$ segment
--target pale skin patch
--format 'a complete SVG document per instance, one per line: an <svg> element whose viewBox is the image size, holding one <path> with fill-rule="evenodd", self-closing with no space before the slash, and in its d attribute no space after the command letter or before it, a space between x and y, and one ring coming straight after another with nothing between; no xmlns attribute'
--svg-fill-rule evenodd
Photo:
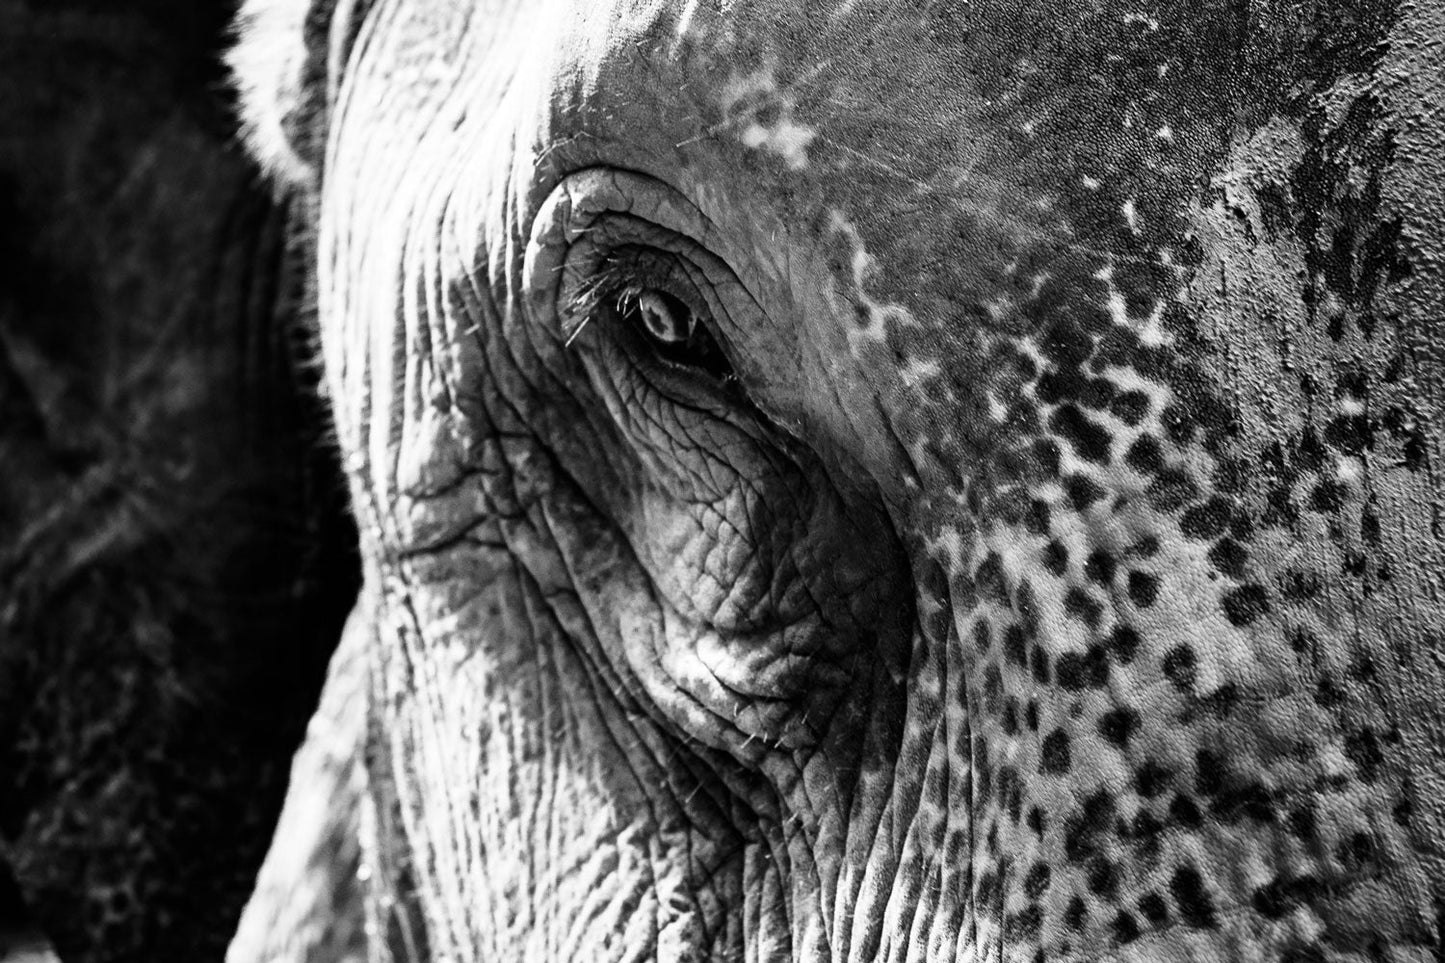
<svg viewBox="0 0 1445 963"><path fill-rule="evenodd" d="M767 152L781 158L790 170L803 171L809 166L808 147L817 136L815 129L798 121L795 115L795 100L791 93L777 84L774 66L769 65L748 74L731 76L721 91L721 105L724 115L735 129L738 140L746 147Z"/></svg>
<svg viewBox="0 0 1445 963"><path fill-rule="evenodd" d="M866 284L877 268L873 259L868 253L857 229L840 211L832 210L828 217L828 230L831 235L842 235L852 252L850 262L852 289L850 293L859 309L860 320L866 316L867 324L853 323L848 326L848 339L851 353L858 358L868 343L880 344L886 341L890 319L900 325L915 325L916 321L908 310L901 305L877 301L866 293ZM840 304L835 310L838 317L847 318L854 313Z"/></svg>
<svg viewBox="0 0 1445 963"><path fill-rule="evenodd" d="M1121 209L1125 221L1131 232L1137 235L1141 234L1141 229L1135 203L1132 198L1124 202Z"/></svg>
<svg viewBox="0 0 1445 963"><path fill-rule="evenodd" d="M1108 293L1106 305L1114 324L1133 331L1144 345L1153 347L1170 345L1172 339L1162 326L1162 319L1166 302L1164 298L1157 299L1148 315L1142 318L1130 317L1124 296L1115 284L1112 266L1107 266L1094 276L1104 282ZM1132 210L1132 203L1125 203L1126 210Z"/></svg>

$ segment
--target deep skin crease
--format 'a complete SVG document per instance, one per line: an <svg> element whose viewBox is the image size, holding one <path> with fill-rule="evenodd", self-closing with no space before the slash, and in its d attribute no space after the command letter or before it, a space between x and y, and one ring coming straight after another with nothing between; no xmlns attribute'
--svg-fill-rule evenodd
<svg viewBox="0 0 1445 963"><path fill-rule="evenodd" d="M301 88L275 96L238 61L256 150L314 199L323 360L368 562L367 871L372 932L400 958L567 959L1416 960L1438 952L1442 769L1437 417L1441 380L1426 323L1440 303L1437 83L1441 13L1430 5L978 3L910 10L884 4L506 8L385 0L311 12ZM687 302L723 348L736 380L670 366L606 302L618 277ZM241 34L256 45L286 19L259 6Z"/></svg>

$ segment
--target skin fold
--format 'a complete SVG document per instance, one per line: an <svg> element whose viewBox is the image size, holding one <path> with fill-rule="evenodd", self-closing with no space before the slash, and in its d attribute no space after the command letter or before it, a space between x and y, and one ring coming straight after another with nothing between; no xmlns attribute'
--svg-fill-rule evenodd
<svg viewBox="0 0 1445 963"><path fill-rule="evenodd" d="M300 756L277 844L309 894L364 882L348 903L375 960L1429 960L1441 950L1442 765L1438 311L1442 291L1440 3L1070 4L453 3L397 0L316 5L270 0L243 9L233 55L248 145L309 210L325 382L361 535L367 583L336 685L367 681L355 752ZM230 960L333 958L328 936L244 924ZM358 874L295 853L340 851L332 822L304 818L308 785L356 815ZM247 918L286 919L275 874L253 900Z"/></svg>

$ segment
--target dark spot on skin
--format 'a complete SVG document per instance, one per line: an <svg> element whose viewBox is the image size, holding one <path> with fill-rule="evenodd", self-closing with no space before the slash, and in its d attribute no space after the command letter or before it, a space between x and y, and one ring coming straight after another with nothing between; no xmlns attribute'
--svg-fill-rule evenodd
<svg viewBox="0 0 1445 963"><path fill-rule="evenodd" d="M1345 700L1345 692L1329 674L1319 676L1319 684L1315 686L1315 704L1323 709L1337 709Z"/></svg>
<svg viewBox="0 0 1445 963"><path fill-rule="evenodd" d="M1034 680L1041 685L1047 685L1051 682L1050 661L1048 654L1041 646L1036 644L1033 649L1032 660L1032 667Z"/></svg>
<svg viewBox="0 0 1445 963"><path fill-rule="evenodd" d="M1230 523L1230 535L1235 539L1241 542L1248 542L1254 535L1254 523L1250 516L1242 511L1235 513Z"/></svg>
<svg viewBox="0 0 1445 963"><path fill-rule="evenodd" d="M1110 406L1117 393L1117 388L1111 381L1105 378L1088 378L1083 383L1083 389L1078 399L1082 406L1091 410L1102 411Z"/></svg>
<svg viewBox="0 0 1445 963"><path fill-rule="evenodd" d="M1197 829L1202 823L1202 815L1193 800L1184 794L1178 794L1171 803L1169 811L1171 818L1180 825L1188 829Z"/></svg>
<svg viewBox="0 0 1445 963"><path fill-rule="evenodd" d="M1031 449L1031 456L1037 473L1041 479L1053 479L1059 476L1061 469L1061 455L1058 445L1050 439L1042 439L1034 443Z"/></svg>
<svg viewBox="0 0 1445 963"><path fill-rule="evenodd" d="M1213 812L1230 823L1242 816L1264 823L1272 823L1276 817L1271 794L1260 782L1251 782L1244 785L1228 789L1220 794L1213 807Z"/></svg>
<svg viewBox="0 0 1445 963"><path fill-rule="evenodd" d="M1070 901L1065 911L1065 921L1067 926L1074 931L1081 931L1086 924L1088 917L1087 907L1081 897L1075 895Z"/></svg>
<svg viewBox="0 0 1445 963"><path fill-rule="evenodd" d="M1141 474L1154 474L1162 470L1164 465L1163 455L1158 441L1151 436L1145 435L1135 440L1126 453L1125 458L1126 463Z"/></svg>
<svg viewBox="0 0 1445 963"><path fill-rule="evenodd" d="M1137 939L1141 934L1140 928L1134 916L1126 911L1120 911L1114 922L1114 929L1116 938L1120 944L1127 944Z"/></svg>
<svg viewBox="0 0 1445 963"><path fill-rule="evenodd" d="M1317 653L1319 646L1318 640L1311 630L1303 626L1296 626L1288 634L1287 639L1292 649L1298 654Z"/></svg>
<svg viewBox="0 0 1445 963"><path fill-rule="evenodd" d="M1009 916L1005 924L1005 940L1010 943L1027 943L1037 940L1042 926L1042 908L1036 903L1032 903L1020 912Z"/></svg>
<svg viewBox="0 0 1445 963"><path fill-rule="evenodd" d="M997 664L990 664L984 672L983 689L984 706L989 715L995 716L1000 712L1002 693L1002 679L1000 669Z"/></svg>
<svg viewBox="0 0 1445 963"><path fill-rule="evenodd" d="M1101 646L1092 646L1084 653L1065 653L1057 658L1055 666L1055 677L1059 686L1069 691L1077 692L1089 688L1100 688L1107 682L1109 673L1108 660Z"/></svg>
<svg viewBox="0 0 1445 963"><path fill-rule="evenodd" d="M1132 825L1127 831L1121 830L1121 834L1132 839L1136 850L1140 857L1146 861L1157 860L1160 849L1159 842L1165 828L1163 823L1147 810L1142 810L1136 814Z"/></svg>
<svg viewBox="0 0 1445 963"><path fill-rule="evenodd" d="M1374 447L1374 437L1372 427L1367 415L1342 415L1329 422L1325 430L1325 438L1326 442L1345 454L1358 455Z"/></svg>
<svg viewBox="0 0 1445 963"><path fill-rule="evenodd" d="M1271 490L1266 497L1266 506L1260 517L1261 524L1271 527L1284 528L1292 528L1297 525L1299 518L1299 511L1290 498L1290 492L1287 487L1281 486Z"/></svg>
<svg viewBox="0 0 1445 963"><path fill-rule="evenodd" d="M1209 552L1208 559L1217 571L1232 578L1239 578L1243 576L1247 557L1247 551L1230 537L1224 537Z"/></svg>
<svg viewBox="0 0 1445 963"><path fill-rule="evenodd" d="M1216 466L1213 478L1213 485L1219 491L1236 495L1241 494L1247 486L1251 477L1247 465L1239 458L1221 458Z"/></svg>
<svg viewBox="0 0 1445 963"><path fill-rule="evenodd" d="M1139 571L1131 571L1128 576L1127 586L1130 599L1137 608L1147 608L1153 605L1157 598L1159 589L1159 578L1153 574Z"/></svg>
<svg viewBox="0 0 1445 963"><path fill-rule="evenodd" d="M1138 902L1139 911L1149 923L1157 928L1169 923L1169 914L1166 901L1156 892L1151 891L1142 896Z"/></svg>
<svg viewBox="0 0 1445 963"><path fill-rule="evenodd" d="M1159 511L1174 512L1197 497L1198 489L1192 479L1183 470L1170 468L1160 471L1149 488L1150 501Z"/></svg>
<svg viewBox="0 0 1445 963"><path fill-rule="evenodd" d="M1227 777L1224 761L1217 752L1209 749L1201 749L1196 752L1196 772L1195 787L1197 791L1207 796L1213 796L1223 791Z"/></svg>
<svg viewBox="0 0 1445 963"><path fill-rule="evenodd" d="M1024 492L1018 488L994 494L989 506L999 519L1010 525L1019 525L1024 524L1028 509L1029 500ZM1000 478L1017 479L1026 475L1026 464L1010 449L1000 453L998 463Z"/></svg>
<svg viewBox="0 0 1445 963"><path fill-rule="evenodd" d="M1160 421L1168 438L1177 445L1183 446L1192 439L1195 429L1194 423L1182 406L1178 404L1170 404L1163 409L1160 414Z"/></svg>
<svg viewBox="0 0 1445 963"><path fill-rule="evenodd" d="M1367 832L1356 832L1338 848L1338 857L1350 872L1359 872L1371 866L1376 860L1377 847L1373 838Z"/></svg>
<svg viewBox="0 0 1445 963"><path fill-rule="evenodd" d="M1373 781L1378 778L1380 768L1384 762L1384 755L1374 731L1366 727L1345 736L1344 754L1358 767L1364 780Z"/></svg>
<svg viewBox="0 0 1445 963"><path fill-rule="evenodd" d="M1325 480L1316 485L1310 496L1309 507L1316 512L1326 514L1336 514L1342 510L1347 489L1339 483L1331 480Z"/></svg>
<svg viewBox="0 0 1445 963"><path fill-rule="evenodd" d="M1019 727L1017 715L1018 710L1017 701L1014 697L1010 696L1005 701L1002 720L1002 726L1005 734L1012 736L1017 735L1019 731Z"/></svg>
<svg viewBox="0 0 1445 963"><path fill-rule="evenodd" d="M1196 658L1192 648L1186 643L1181 643L1167 653L1162 662L1162 670L1176 688L1183 692L1191 691L1195 683L1196 675Z"/></svg>
<svg viewBox="0 0 1445 963"><path fill-rule="evenodd" d="M1046 535L1050 532L1051 520L1051 511L1049 505L1041 500L1035 499L1030 502L1028 510L1025 516L1025 522L1028 532L1039 535Z"/></svg>
<svg viewBox="0 0 1445 963"><path fill-rule="evenodd" d="M1135 774L1135 786L1139 795L1146 799L1151 799L1156 797L1165 790L1172 775L1171 771L1154 760L1150 759L1145 761L1137 770Z"/></svg>
<svg viewBox="0 0 1445 963"><path fill-rule="evenodd" d="M994 600L1005 606L1009 606L1009 591L1001 557L995 552L990 552L974 573L974 580L977 591L981 597Z"/></svg>
<svg viewBox="0 0 1445 963"><path fill-rule="evenodd" d="M1008 626L1004 634L1004 652L1006 661L1010 664L1020 667L1026 666L1026 644L1023 630L1021 626L1015 623Z"/></svg>
<svg viewBox="0 0 1445 963"><path fill-rule="evenodd" d="M1247 584L1231 590L1225 594L1222 600L1222 606L1228 620L1234 625L1243 627L1251 624L1270 610L1268 595L1263 587L1255 584Z"/></svg>
<svg viewBox="0 0 1445 963"><path fill-rule="evenodd" d="M1152 558L1157 554L1160 548L1160 542L1158 538L1152 535L1143 537L1130 548L1131 553L1141 558Z"/></svg>
<svg viewBox="0 0 1445 963"><path fill-rule="evenodd" d="M1238 702L1239 694L1237 686L1233 683L1225 683L1214 691L1200 698L1201 707L1215 715L1222 718L1230 714Z"/></svg>
<svg viewBox="0 0 1445 963"><path fill-rule="evenodd" d="M1140 643L1140 637L1137 631L1131 626L1124 624L1118 624L1104 643L1105 647L1121 665L1129 665L1135 659Z"/></svg>
<svg viewBox="0 0 1445 963"><path fill-rule="evenodd" d="M1093 349L1093 342L1086 332L1067 319L1060 319L1052 324L1045 335L1041 347L1045 356L1059 368L1064 370L1077 369L1087 360Z"/></svg>
<svg viewBox="0 0 1445 963"><path fill-rule="evenodd" d="M1103 586L1111 586L1116 569L1116 562L1111 554L1102 550L1096 550L1089 555L1084 567L1084 573L1087 578Z"/></svg>
<svg viewBox="0 0 1445 963"><path fill-rule="evenodd" d="M1026 578L1021 580L1016 593L1015 607L1020 619L1020 624L1027 638L1036 638L1038 634L1039 614L1038 607L1031 583Z"/></svg>
<svg viewBox="0 0 1445 963"><path fill-rule="evenodd" d="M1111 403L1110 408L1114 415L1129 426L1137 426L1147 414L1149 409L1149 402L1147 396L1138 391L1128 391L1116 396Z"/></svg>
<svg viewBox="0 0 1445 963"><path fill-rule="evenodd" d="M1310 841L1314 839L1316 834L1316 817L1312 807L1307 806L1291 813L1288 819L1288 824L1291 832L1298 838L1305 841Z"/></svg>
<svg viewBox="0 0 1445 963"><path fill-rule="evenodd" d="M1282 574L1279 579L1280 592L1287 599L1294 602L1305 602L1315 599L1321 594L1322 588L1321 580L1317 574L1291 570Z"/></svg>
<svg viewBox="0 0 1445 963"><path fill-rule="evenodd" d="M1401 457L1404 465L1410 472L1419 472L1427 466L1429 448L1426 431L1423 421L1414 415L1408 415L1399 408L1393 408L1385 415L1385 426L1402 442Z"/></svg>
<svg viewBox="0 0 1445 963"><path fill-rule="evenodd" d="M1066 773L1071 769L1071 757L1070 740L1067 732L1057 729L1044 738L1041 749L1041 770L1054 776Z"/></svg>
<svg viewBox="0 0 1445 963"><path fill-rule="evenodd" d="M1361 539L1367 544L1375 548L1379 547L1381 543L1381 520L1372 507L1366 507L1361 516Z"/></svg>
<svg viewBox="0 0 1445 963"><path fill-rule="evenodd" d="M1405 794L1392 809L1392 817L1398 825L1408 828L1411 826L1414 813L1414 805L1410 795L1414 790L1407 778L1402 790Z"/></svg>
<svg viewBox="0 0 1445 963"><path fill-rule="evenodd" d="M1081 588L1071 587L1064 596L1064 609L1067 615L1083 622L1092 628L1097 628L1102 618L1103 610L1102 605Z"/></svg>
<svg viewBox="0 0 1445 963"><path fill-rule="evenodd" d="M1048 890L1051 879L1051 872L1049 866L1044 863L1035 863L1025 878L1024 889L1027 896L1030 900L1037 900Z"/></svg>
<svg viewBox="0 0 1445 963"><path fill-rule="evenodd" d="M1170 889L1181 917L1190 927L1198 929L1212 928L1217 924L1213 902L1204 888L1203 882L1197 869L1191 865L1185 865L1176 870L1170 881Z"/></svg>
<svg viewBox="0 0 1445 963"><path fill-rule="evenodd" d="M1359 654L1358 658L1347 667L1347 673L1350 678L1363 683L1370 684L1376 680L1376 669L1373 658L1366 652Z"/></svg>
<svg viewBox="0 0 1445 963"><path fill-rule="evenodd" d="M1063 483L1067 497L1077 512L1082 513L1105 496L1103 490L1088 477L1078 474L1074 474L1065 479Z"/></svg>
<svg viewBox="0 0 1445 963"><path fill-rule="evenodd" d="M985 872L978 880L975 890L974 898L976 905L993 906L997 904L997 892L999 888L999 878L992 872Z"/></svg>
<svg viewBox="0 0 1445 963"><path fill-rule="evenodd" d="M992 642L992 634L990 625L985 619L980 619L975 623L973 632L975 647L980 653L987 652L991 646Z"/></svg>
<svg viewBox="0 0 1445 963"><path fill-rule="evenodd" d="M1056 409L1050 421L1050 426L1053 431L1067 439L1080 458L1098 464L1107 464L1110 458L1111 435L1106 428L1089 418L1077 406L1066 404Z"/></svg>
<svg viewBox="0 0 1445 963"><path fill-rule="evenodd" d="M1086 798L1081 809L1069 817L1065 826L1064 845L1065 853L1069 860L1076 864L1084 864L1093 857L1104 855L1109 843L1108 833L1116 817L1116 806L1112 794L1105 790L1099 790Z"/></svg>
<svg viewBox="0 0 1445 963"><path fill-rule="evenodd" d="M1044 818L1041 810L1037 807L1031 807L1026 816L1026 823L1032 832L1037 836L1041 837L1044 829Z"/></svg>
<svg viewBox="0 0 1445 963"><path fill-rule="evenodd" d="M1095 857L1089 863L1087 880L1090 891L1112 902L1117 897L1118 876L1116 868L1109 859L1102 857Z"/></svg>
<svg viewBox="0 0 1445 963"><path fill-rule="evenodd" d="M1326 326L1326 330L1332 340L1338 342L1344 337L1344 316L1342 312L1336 312L1331 315Z"/></svg>
<svg viewBox="0 0 1445 963"><path fill-rule="evenodd" d="M1255 891L1252 902L1256 910L1266 918L1278 920L1299 906L1312 904L1321 892L1319 881L1313 876L1305 875L1289 879L1279 875Z"/></svg>
<svg viewBox="0 0 1445 963"><path fill-rule="evenodd" d="M1099 723L1099 731L1110 743L1122 749L1126 748L1130 739L1139 728L1140 720L1138 712L1128 707L1121 707L1109 711L1102 716Z"/></svg>
<svg viewBox="0 0 1445 963"><path fill-rule="evenodd" d="M1043 561L1047 570L1056 576L1061 577L1067 572L1069 555L1065 546L1060 542L1056 540L1049 543L1045 548Z"/></svg>
<svg viewBox="0 0 1445 963"><path fill-rule="evenodd" d="M1017 825L1021 812L1023 788L1022 781L1015 767L1010 765L1002 768L1000 772L999 783L999 793L1000 801L1007 810L1013 823Z"/></svg>
<svg viewBox="0 0 1445 963"><path fill-rule="evenodd" d="M1317 471L1323 466L1327 452L1312 428L1307 426L1302 433L1296 451L1296 462L1299 467L1307 471Z"/></svg>
<svg viewBox="0 0 1445 963"><path fill-rule="evenodd" d="M1187 537L1198 540L1208 540L1216 537L1224 531L1228 523L1231 512L1231 505L1223 499L1214 498L1192 507L1185 511L1180 521L1180 530Z"/></svg>
<svg viewBox="0 0 1445 963"><path fill-rule="evenodd" d="M1031 700L1026 707L1026 723L1029 729L1036 732L1039 728L1038 706L1036 701Z"/></svg>

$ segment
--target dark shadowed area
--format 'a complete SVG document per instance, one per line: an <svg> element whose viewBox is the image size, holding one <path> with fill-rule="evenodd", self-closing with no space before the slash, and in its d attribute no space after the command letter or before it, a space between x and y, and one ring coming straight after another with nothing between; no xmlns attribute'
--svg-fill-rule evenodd
<svg viewBox="0 0 1445 963"><path fill-rule="evenodd" d="M39 924L64 960L220 960L269 841L289 769L358 579L352 534L309 363L305 278L288 255L284 211L233 142L234 123L218 58L234 4L201 0L3 3L0 7L0 467L0 868L0 931Z"/></svg>

